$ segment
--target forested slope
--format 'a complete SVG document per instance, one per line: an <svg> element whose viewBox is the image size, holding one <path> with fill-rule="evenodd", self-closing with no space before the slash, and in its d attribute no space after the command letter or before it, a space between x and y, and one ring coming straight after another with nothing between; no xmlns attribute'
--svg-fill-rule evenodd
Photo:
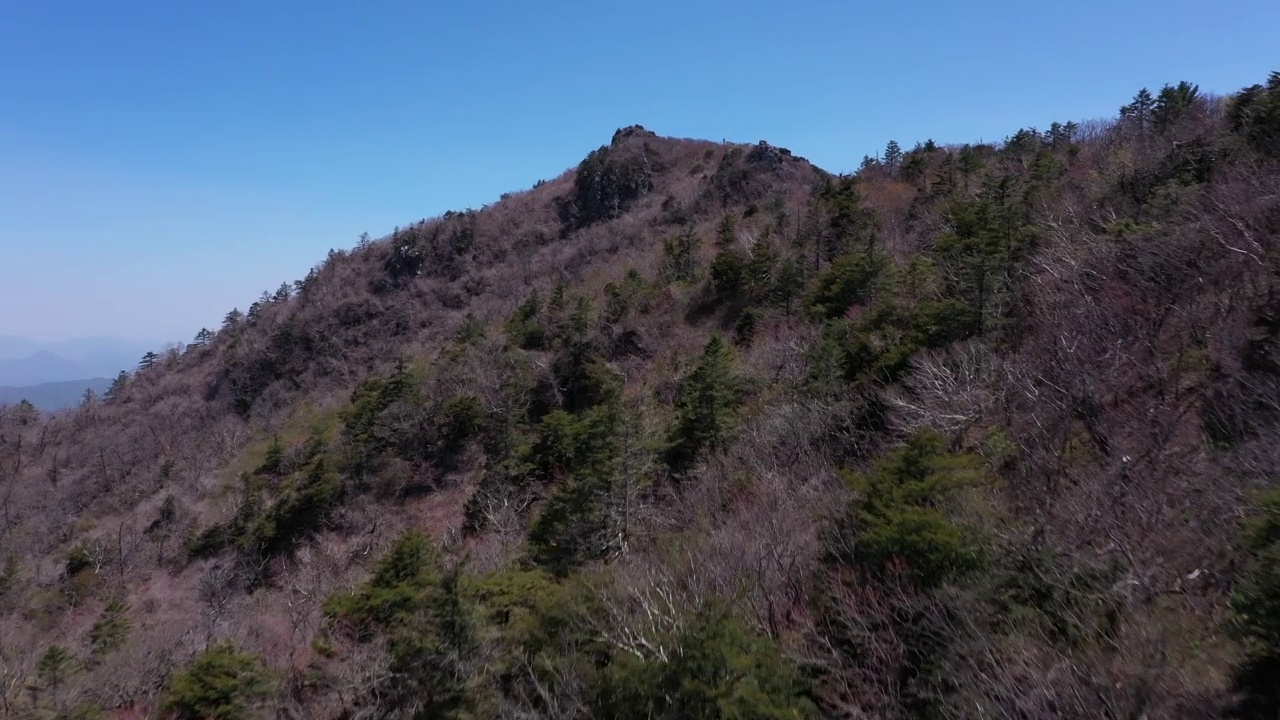
<svg viewBox="0 0 1280 720"><path fill-rule="evenodd" d="M0 409L0 715L12 717L754 717L1275 717L1280 700L1280 274L1280 74L1263 84L1214 98L1185 83L1138 94L1116 119L1020 130L998 145L889 147L851 176L832 176L781 148L665 138L627 127L564 175L486 206L411 224L331 255L297 282L283 284L183 349L149 355L102 396L48 420L19 405Z"/></svg>

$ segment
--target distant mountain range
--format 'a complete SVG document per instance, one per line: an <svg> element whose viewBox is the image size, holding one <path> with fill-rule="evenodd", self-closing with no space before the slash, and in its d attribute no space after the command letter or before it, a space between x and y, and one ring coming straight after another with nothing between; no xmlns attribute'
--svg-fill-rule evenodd
<svg viewBox="0 0 1280 720"><path fill-rule="evenodd" d="M41 342L24 337L0 336L0 386L21 388L45 384L74 382L87 383L86 378L113 378L122 370L131 370L135 368L140 357L149 350L160 350L161 343L105 337L76 338L54 342Z"/></svg>
<svg viewBox="0 0 1280 720"><path fill-rule="evenodd" d="M106 378L93 378L82 380L43 384L25 387L0 387L0 405L11 405L26 400L42 411L56 411L77 405L83 397L86 389L100 395L111 386L113 380Z"/></svg>

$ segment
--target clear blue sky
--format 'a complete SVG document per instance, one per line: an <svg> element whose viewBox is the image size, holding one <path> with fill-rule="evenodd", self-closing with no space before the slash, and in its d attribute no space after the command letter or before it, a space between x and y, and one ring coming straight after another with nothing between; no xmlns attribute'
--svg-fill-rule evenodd
<svg viewBox="0 0 1280 720"><path fill-rule="evenodd" d="M1110 115L1139 88L1187 78L1214 92L1231 92L1280 68L1280 3L1275 0L1039 3L1011 2L711 1L579 2L183 2L150 0L13 2L0 7L0 333L51 339L80 335L107 335L160 340L186 338L284 280L299 278L332 247L350 247L363 230L379 237L394 226L454 208L474 207L566 169L624 125L640 123L662 134L779 143L833 171L849 170L892 137L907 145L931 136L940 142L1000 139L1021 126Z"/></svg>

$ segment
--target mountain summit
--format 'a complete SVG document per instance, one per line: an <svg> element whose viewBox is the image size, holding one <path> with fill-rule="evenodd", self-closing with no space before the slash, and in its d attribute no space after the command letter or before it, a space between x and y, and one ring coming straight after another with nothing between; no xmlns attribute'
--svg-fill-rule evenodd
<svg viewBox="0 0 1280 720"><path fill-rule="evenodd" d="M147 355L100 397L46 420L24 405L0 409L0 714L17 717L579 717L1274 717L1277 708L1280 421L1280 75L1226 98L1208 97L1188 82L1137 94L1115 120L1018 130L1001 144L890 144L852 176L831 175L779 146L664 138L638 126L621 129L567 173L479 208L415 222L330 256L295 282L285 282L185 347Z"/></svg>

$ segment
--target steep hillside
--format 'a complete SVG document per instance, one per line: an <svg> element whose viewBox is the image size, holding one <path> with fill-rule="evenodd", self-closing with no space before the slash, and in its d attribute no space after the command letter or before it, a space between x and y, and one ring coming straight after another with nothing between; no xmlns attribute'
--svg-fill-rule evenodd
<svg viewBox="0 0 1280 720"><path fill-rule="evenodd" d="M695 717L1190 717L1276 714L1280 433L1280 74L1265 84L1217 99L1184 84L1136 96L1117 120L1020 130L1000 145L896 147L849 177L831 176L781 148L664 138L628 127L566 174L483 207L414 223L330 256L298 282L283 284L183 349L151 356L99 398L45 422L23 407L0 409L0 715L19 717Z"/></svg>

